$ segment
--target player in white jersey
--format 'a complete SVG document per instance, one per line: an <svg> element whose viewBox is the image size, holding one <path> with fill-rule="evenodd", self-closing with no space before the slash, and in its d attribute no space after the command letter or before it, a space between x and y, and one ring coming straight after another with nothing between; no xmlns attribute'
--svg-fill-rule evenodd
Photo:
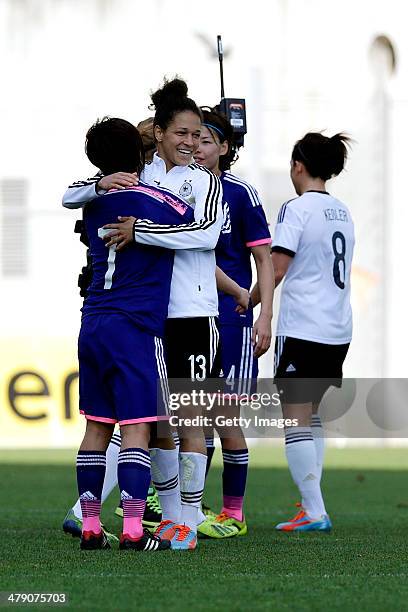
<svg viewBox="0 0 408 612"><path fill-rule="evenodd" d="M325 507L320 486L324 448L321 424L318 414L319 403L330 385L341 386L343 364L352 336L352 315L350 301L350 275L354 244L354 224L347 206L326 191L326 181L342 172L347 156L348 138L341 133L329 138L319 133L308 133L294 145L291 161L291 178L298 197L284 204L281 208L278 216L272 250L276 284L284 279L276 336L275 357L275 380L280 392L284 418L296 420L299 425L285 428L286 454L291 474L302 498L300 510L294 519L277 525L277 530L290 531L331 530L331 522Z"/></svg>
<svg viewBox="0 0 408 612"><path fill-rule="evenodd" d="M221 347L221 369L226 382L228 393L247 394L255 392L258 369L258 357L265 353L270 344L273 291L273 273L270 255L270 234L264 211L256 190L250 185L230 172L230 167L238 156L232 128L225 116L210 107L202 107L203 121L199 147L194 159L215 173L220 178L223 188L223 198L228 204L231 228L231 240L227 243L216 247L217 265L241 286L250 289L252 282L251 257L255 260L261 296L261 312L253 326L253 314L251 306L245 314L237 313L233 299L219 291L219 312ZM217 537L218 524L238 526L240 536L247 533L247 524L243 509L248 467L248 449L243 431L239 425L219 429L223 456L223 506L218 515L211 516L209 507L204 508L209 517L199 525L198 532L204 537ZM206 430L207 458L207 472L215 449L213 427ZM239 402L228 408L228 416L237 419L240 414Z"/></svg>
<svg viewBox="0 0 408 612"><path fill-rule="evenodd" d="M124 218L119 225L114 225L110 245L115 243L118 251L132 239L142 244L176 249L171 288L166 343L169 378L189 378L192 366L191 357L194 356L194 376L211 376L218 340L218 332L215 318L218 312L214 248L217 242L223 219L221 203L222 191L219 179L208 170L194 163L192 157L198 146L201 126L201 113L193 101L187 97L187 85L176 78L153 94L152 99L156 109L154 127L157 149L152 162L146 165L141 175L143 182L167 188L180 195L194 208L195 223L177 229L131 218ZM196 532L198 514L205 480L206 452L203 431L198 428L182 441L180 452L180 481L182 508L181 522ZM64 195L63 204L69 208L78 208L98 194L113 188L125 188L136 184L138 179L133 174L117 173L73 184ZM168 485L170 498L177 475L170 468L170 449L153 449L152 461L162 455L161 468L153 471L153 480L164 497ZM174 524L160 526L161 538L171 537L174 548ZM236 528L225 526L228 535L235 535ZM185 543L190 548L196 547L195 539ZM155 476L165 474L166 478L158 481ZM195 334L190 333L193 325ZM177 545L182 548L181 540Z"/></svg>

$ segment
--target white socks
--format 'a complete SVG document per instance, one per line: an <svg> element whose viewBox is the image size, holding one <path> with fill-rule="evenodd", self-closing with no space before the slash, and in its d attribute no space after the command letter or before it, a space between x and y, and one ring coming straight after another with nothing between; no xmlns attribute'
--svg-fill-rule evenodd
<svg viewBox="0 0 408 612"><path fill-rule="evenodd" d="M178 524L181 522L181 504L179 478L179 453L178 448L170 450L165 450L157 448L150 449L151 464L152 480L159 496L162 513L162 520L170 520Z"/></svg>
<svg viewBox="0 0 408 612"><path fill-rule="evenodd" d="M314 442L316 448L317 466L319 474L319 481L321 481L323 465L325 446L324 434L320 418L318 414L313 414L311 418L311 428Z"/></svg>
<svg viewBox="0 0 408 612"><path fill-rule="evenodd" d="M324 504L320 488L320 478L321 472L318 467L317 462L317 455L315 443L312 434L311 427L288 427L285 431L285 449L289 467L293 480L298 487L302 498L302 505L307 515L311 518L319 518L327 513Z"/></svg>
<svg viewBox="0 0 408 612"><path fill-rule="evenodd" d="M207 459L206 455L200 453L190 452L180 452L179 457L179 467L181 498L181 506L182 510L181 517L181 522L187 525L195 532L197 532L197 524L202 522L201 515L199 520L199 514L205 481Z"/></svg>

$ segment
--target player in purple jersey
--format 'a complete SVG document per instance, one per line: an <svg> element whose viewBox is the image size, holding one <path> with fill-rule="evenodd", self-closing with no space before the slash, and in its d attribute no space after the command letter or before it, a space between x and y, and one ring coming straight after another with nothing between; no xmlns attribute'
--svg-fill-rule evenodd
<svg viewBox="0 0 408 612"><path fill-rule="evenodd" d="M231 228L231 237L228 246L219 244L216 249L216 264L230 277L243 287L250 289L252 282L251 257L254 257L261 296L261 313L254 325L252 307L245 313L237 311L235 301L227 293L219 292L219 306L221 365L229 393L236 393L240 396L252 394L258 373L257 358L266 352L270 345L273 290L273 270L270 257L270 247L271 239L264 211L256 189L228 171L236 155L232 127L223 115L211 109L203 108L203 123L199 147L195 155L195 161L203 165L219 176L223 187L223 200L228 204ZM240 535L247 533L247 526L243 512L243 505L248 465L248 450L243 432L239 426L219 433L222 444L224 466L223 477L223 507L215 521L224 525L235 525ZM212 432L207 432L207 472L214 452L214 438ZM204 535L210 535L209 525L214 519L210 516L206 523L200 524L199 531ZM236 405L232 416L239 416L239 405Z"/></svg>
<svg viewBox="0 0 408 612"><path fill-rule="evenodd" d="M168 420L166 396L168 392L162 340L167 315L174 258L173 250L134 244L120 254L114 245L107 249L103 240L106 233L102 226L119 213L138 216L160 224L180 225L193 221L193 212L185 202L167 190L154 188L139 182L138 186L125 190L107 193L84 208L84 223L89 240L93 271L93 279L82 310L83 314L78 345L80 383L80 410L87 420L86 432L77 457L77 478L83 519L81 549L109 548L100 523L101 497L106 465L106 453L116 422L120 427L122 440L118 460L118 480L123 508L123 531L120 543L120 549L147 550L162 550L170 548L170 543L142 529L142 517L151 476L149 446L155 436L155 422ZM104 119L88 130L86 147L89 160L110 174L121 167L128 172L140 172L144 162L141 139L135 127L120 119ZM167 425L167 438L173 442Z"/></svg>

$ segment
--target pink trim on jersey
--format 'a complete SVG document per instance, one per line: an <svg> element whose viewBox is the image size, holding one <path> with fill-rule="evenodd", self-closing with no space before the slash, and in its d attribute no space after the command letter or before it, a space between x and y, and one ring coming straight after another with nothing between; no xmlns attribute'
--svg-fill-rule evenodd
<svg viewBox="0 0 408 612"><path fill-rule="evenodd" d="M157 199L165 202L175 209L179 214L184 215L187 211L189 207L188 205L181 202L172 198L170 194L164 193L157 191L153 188L146 187L139 185L126 188L126 190L133 190L141 192L151 196ZM108 193L120 191L124 191L119 189L110 189Z"/></svg>
<svg viewBox="0 0 408 612"><path fill-rule="evenodd" d="M169 420L170 417L168 415L148 417L144 417L135 419L130 419L121 421L117 421L116 419L107 418L103 417L97 417L88 415L82 410L80 410L80 414L84 415L86 419L99 422L110 423L114 424L119 423L119 425L123 425L139 423L146 422L155 422L163 420Z"/></svg>
<svg viewBox="0 0 408 612"><path fill-rule="evenodd" d="M188 209L188 205L178 201L174 199L168 194L159 192L153 189L139 185L135 188L142 192L157 198L160 198L171 206L181 214L184 215Z"/></svg>
<svg viewBox="0 0 408 612"><path fill-rule="evenodd" d="M272 242L271 238L264 238L266 239L255 240L257 241L247 242L246 245L248 247L252 247L261 245L265 244L269 244Z"/></svg>
<svg viewBox="0 0 408 612"><path fill-rule="evenodd" d="M164 416L146 417L142 418L119 421L119 425L123 425L140 423L147 422L155 422L165 420L169 420L169 416L166 415Z"/></svg>
<svg viewBox="0 0 408 612"><path fill-rule="evenodd" d="M103 417L97 417L88 415L82 410L80 410L80 414L84 415L87 420L95 421L100 422L114 424L118 423L116 419L107 418Z"/></svg>

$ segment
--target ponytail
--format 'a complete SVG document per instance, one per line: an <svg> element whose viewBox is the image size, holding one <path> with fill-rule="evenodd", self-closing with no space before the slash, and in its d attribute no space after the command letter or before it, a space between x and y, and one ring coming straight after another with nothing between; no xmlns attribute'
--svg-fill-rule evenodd
<svg viewBox="0 0 408 612"><path fill-rule="evenodd" d="M351 142L350 137L342 133L338 133L330 138L320 133L309 132L295 144L292 154L292 161L301 161L312 178L321 178L324 182L335 176L339 175L344 168L348 153L348 148Z"/></svg>

